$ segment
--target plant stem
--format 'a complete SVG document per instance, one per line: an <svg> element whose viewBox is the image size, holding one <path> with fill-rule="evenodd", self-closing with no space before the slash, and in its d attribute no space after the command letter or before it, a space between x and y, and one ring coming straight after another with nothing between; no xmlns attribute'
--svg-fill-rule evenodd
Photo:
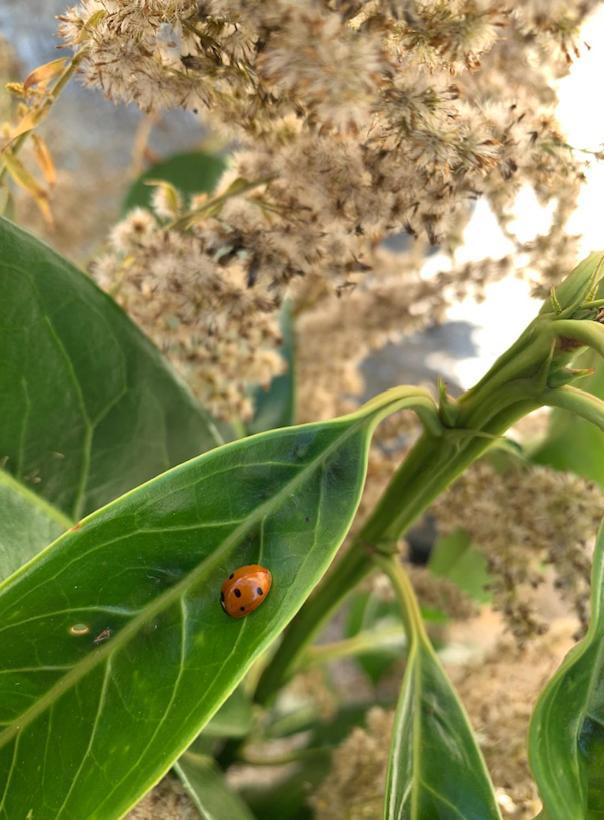
<svg viewBox="0 0 604 820"><path fill-rule="evenodd" d="M604 430L604 401L595 396L577 388L568 385L545 392L543 399L543 403L548 406L557 407L574 413Z"/></svg>
<svg viewBox="0 0 604 820"><path fill-rule="evenodd" d="M375 552L387 553L395 550L398 540L441 492L492 444L492 440L480 434L499 435L520 418L540 406L540 401L527 400L513 404L496 414L482 429L459 438L459 430L451 429L438 437L425 432L400 466L371 515L348 549L337 562L325 581L295 617L286 631L281 645L261 675L254 698L261 703L267 703L294 671L298 656L315 636L325 622L339 607L350 591L374 569L373 556Z"/></svg>
<svg viewBox="0 0 604 820"><path fill-rule="evenodd" d="M239 753L238 761L247 765L264 767L281 766L298 762L305 759L314 757L319 754L323 754L329 749L326 747L316 747L299 749L285 754L266 757L244 750Z"/></svg>
<svg viewBox="0 0 604 820"><path fill-rule="evenodd" d="M386 557L377 555L373 559L390 579L399 604L407 638L410 645L419 639L424 639L426 643L430 644L425 628L418 602L409 578L402 564L393 556Z"/></svg>
<svg viewBox="0 0 604 820"><path fill-rule="evenodd" d="M75 71L79 62L85 54L83 50L75 55L65 68L50 91L41 104L37 112L35 123L36 128L45 118ZM6 150L12 155L16 156L32 132L33 128L21 134ZM0 152L0 182L2 182L7 170L2 154L5 152Z"/></svg>
<svg viewBox="0 0 604 820"><path fill-rule="evenodd" d="M568 359L555 337L567 335L593 347L604 356L604 327L597 322L573 318L603 278L604 253L592 255L574 270L555 293L555 306L548 300L537 317L476 385L455 403L441 392L440 420L443 426L438 434L428 427L397 471L365 524L315 593L308 600L286 630L281 645L260 676L255 696L258 702L267 703L293 672L300 654L348 594L374 568L373 555L394 553L398 541L443 490L488 449L492 442L521 417L545 404L567 407L602 426L603 405L587 395L568 387L551 389L550 378Z"/></svg>
<svg viewBox="0 0 604 820"><path fill-rule="evenodd" d="M274 175L246 182L226 190L223 194L216 196L205 202L199 207L187 212L177 219L167 225L167 229L180 230L185 230L191 227L195 220L209 215L219 208L230 198L241 195L269 183L276 178Z"/></svg>
<svg viewBox="0 0 604 820"><path fill-rule="evenodd" d="M342 658L379 650L389 649L394 647L398 648L405 642L405 635L400 627L385 627L372 632L368 630L348 638L337 641L311 646L299 660L295 670L305 669L318 664L327 663Z"/></svg>

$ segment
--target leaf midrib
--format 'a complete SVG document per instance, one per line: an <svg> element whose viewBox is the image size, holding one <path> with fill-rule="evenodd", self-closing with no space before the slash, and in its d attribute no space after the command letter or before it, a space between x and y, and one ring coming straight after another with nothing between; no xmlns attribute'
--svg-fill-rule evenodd
<svg viewBox="0 0 604 820"><path fill-rule="evenodd" d="M327 460L330 455L360 428L368 424L373 413L351 422L319 456L309 462L273 496L260 505L208 556L179 582L162 593L127 624L106 644L96 648L76 665L29 708L15 718L11 726L0 732L0 748L7 744L67 691L93 669L124 646L138 632L140 627L167 608L182 596L192 587L227 554L258 521L278 506L283 497L289 494L293 488L302 483L312 471Z"/></svg>

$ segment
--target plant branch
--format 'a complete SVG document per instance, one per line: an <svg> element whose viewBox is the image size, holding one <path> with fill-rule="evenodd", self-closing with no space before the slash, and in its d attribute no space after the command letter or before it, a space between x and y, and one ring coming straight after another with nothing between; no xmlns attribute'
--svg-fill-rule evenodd
<svg viewBox="0 0 604 820"><path fill-rule="evenodd" d="M470 464L492 446L492 439L479 435L466 435L460 440L456 430L448 430L439 438L427 432L423 434L397 471L371 515L347 550L339 559L325 580L307 602L286 630L283 642L261 675L255 695L257 702L266 703L294 672L298 656L312 640L324 624L361 580L375 569L373 558L375 551L384 554L395 550L398 540L439 494ZM497 414L482 431L494 436L501 434L518 419L540 406L540 402L528 401L516 403Z"/></svg>
<svg viewBox="0 0 604 820"><path fill-rule="evenodd" d="M604 401L593 395L572 386L563 386L546 392L543 397L544 405L555 407L573 412L594 424L604 431Z"/></svg>
<svg viewBox="0 0 604 820"><path fill-rule="evenodd" d="M391 581L396 597L400 607L408 642L411 644L417 640L423 640L430 645L417 599L408 575L401 563L395 556L383 556L375 555L374 560Z"/></svg>
<svg viewBox="0 0 604 820"><path fill-rule="evenodd" d="M310 646L300 660L296 667L296 671L319 664L331 662L338 659L381 650L400 647L404 642L405 636L400 627L393 626L379 629L375 631L363 631L352 637L332 642Z"/></svg>
<svg viewBox="0 0 604 820"><path fill-rule="evenodd" d="M255 696L258 702L266 704L293 673L299 656L353 588L375 568L375 554L388 555L396 550L397 542L438 496L471 464L476 460L516 421L546 403L572 409L601 426L604 418L602 403L574 388L553 388L549 380L558 377L570 356L556 337L569 336L604 352L604 326L585 316L585 301L593 300L604 277L604 253L593 253L573 270L514 344L499 358L482 379L456 402L448 398L441 385L440 408L441 431L437 435L428 427L400 466L364 525L322 583L302 608L286 630L281 645L261 674ZM569 372L564 378L577 375Z"/></svg>
<svg viewBox="0 0 604 820"><path fill-rule="evenodd" d="M604 326L600 322L589 320L559 320L553 324L554 332L560 337L572 339L590 347L597 351L602 356L604 356Z"/></svg>
<svg viewBox="0 0 604 820"><path fill-rule="evenodd" d="M34 108L30 113L32 120L32 127L22 133L0 152L0 183L7 172L6 155L16 156L32 133L46 117L57 100L74 73L80 61L85 55L85 50L82 50L71 59L59 76L52 88L42 101L38 108Z"/></svg>

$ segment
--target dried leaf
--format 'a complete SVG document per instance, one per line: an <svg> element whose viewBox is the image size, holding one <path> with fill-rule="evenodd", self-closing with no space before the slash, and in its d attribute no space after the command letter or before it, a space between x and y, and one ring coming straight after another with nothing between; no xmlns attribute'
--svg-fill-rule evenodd
<svg viewBox="0 0 604 820"><path fill-rule="evenodd" d="M13 128L11 132L11 141L22 135L29 132L36 127L39 116L39 111L35 109L27 111Z"/></svg>
<svg viewBox="0 0 604 820"><path fill-rule="evenodd" d="M23 84L25 92L34 86L46 86L52 79L60 74L66 66L67 62L67 58L60 57L36 68L27 76Z"/></svg>
<svg viewBox="0 0 604 820"><path fill-rule="evenodd" d="M32 134L34 155L48 185L52 187L56 184L57 177L55 165L49 148L45 140L38 134Z"/></svg>
<svg viewBox="0 0 604 820"><path fill-rule="evenodd" d="M48 225L53 225L53 219L48 200L48 194L40 185L37 181L18 158L10 150L3 154L2 158L8 173L16 184L28 191L32 196Z"/></svg>
<svg viewBox="0 0 604 820"><path fill-rule="evenodd" d="M20 97L24 97L25 91L23 83L17 82L9 82L5 84L5 89L10 93Z"/></svg>

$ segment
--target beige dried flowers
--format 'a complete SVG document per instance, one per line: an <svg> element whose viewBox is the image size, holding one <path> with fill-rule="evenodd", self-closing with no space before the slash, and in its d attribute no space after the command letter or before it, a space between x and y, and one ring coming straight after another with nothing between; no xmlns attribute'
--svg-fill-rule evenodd
<svg viewBox="0 0 604 820"><path fill-rule="evenodd" d="M278 350L281 338L276 311L270 295L246 286L246 271L234 248L227 246L209 247L212 237L175 230L163 226L150 211L136 209L113 229L110 238L110 253L98 260L93 268L95 277L152 337L169 358L175 362L203 404L216 415L233 419L246 419L252 414L249 386L258 384L266 386L283 365ZM165 205L156 194L155 203L163 212Z"/></svg>
<svg viewBox="0 0 604 820"><path fill-rule="evenodd" d="M117 101L135 102L145 111L179 107L198 112L216 129L235 137L239 147L219 187L219 196L240 180L266 183L249 193L231 197L183 231L154 219L146 244L131 245L124 265L118 240L132 228L131 221L114 232L111 254L99 263L96 275L167 352L212 411L221 416L249 416L248 384L269 379L280 367L274 312L288 295L298 315L302 373L306 343L331 350L331 379L318 389L314 417L328 415L339 392L359 393L356 365L373 345L439 319L447 305L469 289L478 289L510 267L524 271L537 285L548 286L573 264L576 244L563 230L578 193L583 171L555 122L555 77L561 75L577 49L579 26L596 1L546 4L533 0L502 5L491 0L421 0L353 2L349 0L276 0L266 3L231 0L87 0L62 15L62 39L78 53L83 77ZM435 242L454 255L477 197L486 197L507 232L516 192L529 184L541 200L555 203L555 215L547 235L527 244L510 235L518 252L510 258L456 267L447 282L421 279L420 268L426 245ZM409 253L384 254L380 244L389 235L406 231L412 239ZM219 312L210 336L205 317L192 318L202 304ZM217 291L228 292L227 307L219 310ZM155 203L157 217L167 216L158 192ZM153 327L159 313L170 318Z"/></svg>
<svg viewBox="0 0 604 820"><path fill-rule="evenodd" d="M316 814L317 820L372 820L381 816L385 790L386 770L389 751L389 739L392 731L393 714L378 707L374 707L367 713L366 728L355 728L341 746L334 751L330 773L309 801Z"/></svg>
<svg viewBox="0 0 604 820"><path fill-rule="evenodd" d="M584 628L588 618L590 568L593 539L604 512L604 492L596 485L578 476L541 467L521 467L500 473L485 463L476 463L432 506L439 528L444 534L462 527L471 537L473 542L486 556L492 578L493 603L502 613L510 629L521 643L545 630L546 625L535 609L533 590L544 583L550 568L561 597L570 603Z"/></svg>

